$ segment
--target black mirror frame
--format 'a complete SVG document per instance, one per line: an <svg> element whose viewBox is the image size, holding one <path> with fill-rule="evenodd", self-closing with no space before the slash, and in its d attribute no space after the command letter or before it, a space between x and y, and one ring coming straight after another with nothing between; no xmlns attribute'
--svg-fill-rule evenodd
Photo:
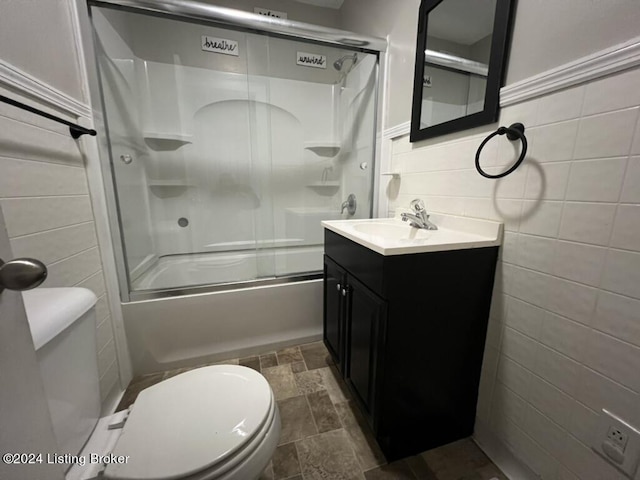
<svg viewBox="0 0 640 480"><path fill-rule="evenodd" d="M428 127L420 128L422 101L424 66L424 54L426 46L427 34L428 13L445 0L422 0L419 11L415 67L411 122L410 137L410 142L414 142L496 122L498 118L500 88L503 84L504 78L507 52L511 31L514 6L514 0L496 0L496 7L485 96L484 110L479 112Z"/></svg>

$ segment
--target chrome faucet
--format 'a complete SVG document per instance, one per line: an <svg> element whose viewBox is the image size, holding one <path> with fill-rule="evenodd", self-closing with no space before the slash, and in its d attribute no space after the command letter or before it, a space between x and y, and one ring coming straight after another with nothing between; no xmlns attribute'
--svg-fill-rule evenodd
<svg viewBox="0 0 640 480"><path fill-rule="evenodd" d="M439 228L429 220L430 215L427 214L424 203L419 199L415 199L411 201L410 205L415 214L405 213L400 214L403 221L410 221L410 226L417 228L429 230L436 230Z"/></svg>
<svg viewBox="0 0 640 480"><path fill-rule="evenodd" d="M354 215L356 211L357 203L355 195L353 193L348 196L347 200L342 203L341 208L341 214L343 213L346 208L348 213L348 214L352 216Z"/></svg>

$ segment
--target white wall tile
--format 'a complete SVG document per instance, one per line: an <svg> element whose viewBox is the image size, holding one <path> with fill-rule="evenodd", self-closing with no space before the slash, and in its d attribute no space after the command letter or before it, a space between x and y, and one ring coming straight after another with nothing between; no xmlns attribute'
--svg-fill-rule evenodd
<svg viewBox="0 0 640 480"><path fill-rule="evenodd" d="M541 98L538 103L537 124L540 125L578 118L580 115L583 101L585 86L576 86Z"/></svg>
<svg viewBox="0 0 640 480"><path fill-rule="evenodd" d="M571 397L540 377L532 374L529 391L528 400L534 406L542 413L558 424L565 428L569 425L570 415L573 408L574 401Z"/></svg>
<svg viewBox="0 0 640 480"><path fill-rule="evenodd" d="M595 307L598 289L555 277L548 278L548 297L546 302L547 308L553 312L584 324L589 324Z"/></svg>
<svg viewBox="0 0 640 480"><path fill-rule="evenodd" d="M579 120L572 120L565 122L533 128L525 132L529 137L532 151L528 156L532 159L540 163L564 161L572 159L576 140L579 128Z"/></svg>
<svg viewBox="0 0 640 480"><path fill-rule="evenodd" d="M569 436L565 444L565 448L561 458L562 462L572 471L576 473L581 480L621 480L625 477L612 466L608 464L588 447L584 445L574 438Z"/></svg>
<svg viewBox="0 0 640 480"><path fill-rule="evenodd" d="M594 81L586 85L586 89L584 101L583 115L588 115L631 107L640 105L640 90L637 88L640 83L640 70L633 69L622 73Z"/></svg>
<svg viewBox="0 0 640 480"><path fill-rule="evenodd" d="M494 417L498 416L502 418L506 418L519 425L524 426L527 412L527 402L500 382L496 382L493 400L493 410L492 414Z"/></svg>
<svg viewBox="0 0 640 480"><path fill-rule="evenodd" d="M563 202L539 201L523 201L522 216L520 223L520 232L534 235L538 235L550 237L557 237L562 214Z"/></svg>
<svg viewBox="0 0 640 480"><path fill-rule="evenodd" d="M640 395L599 373L595 371L583 366L580 375L580 380L578 384L578 397L586 406L599 413L603 407L634 425L640 425L640 411L637 406L640 405Z"/></svg>
<svg viewBox="0 0 640 480"><path fill-rule="evenodd" d="M633 375L640 365L640 220L637 210L640 202L640 90L636 88L639 68L502 109L499 125L521 120L526 125L530 149L522 168L511 178L487 184L464 159L491 129L469 131L398 149L413 152L400 162L420 175L408 181L411 195L432 196L439 211L504 221L506 233L498 264L487 347L493 360L484 362L492 370L483 372L479 415L489 419L493 432L533 470L548 477L569 480L618 480L621 476L590 449L589 442L599 410L606 407L634 425L640 425L638 381ZM494 173L510 164L518 153L520 144L495 140L483 152L483 166ZM402 184L398 197L409 201L407 185ZM418 159L426 155L434 161L423 166ZM500 357L494 376L495 357ZM495 375L495 390L489 384Z"/></svg>
<svg viewBox="0 0 640 480"><path fill-rule="evenodd" d="M529 370L505 356L501 355L499 360L496 378L515 393L524 398L528 398L528 396L532 375Z"/></svg>
<svg viewBox="0 0 640 480"><path fill-rule="evenodd" d="M0 150L3 156L18 159L57 163L83 167L83 158L80 152L78 143L67 133L61 134L44 128L36 127L27 123L0 116L0 130L2 134L0 138Z"/></svg>
<svg viewBox="0 0 640 480"><path fill-rule="evenodd" d="M640 203L640 157L636 156L629 158L629 160L621 197L621 202L630 203ZM640 134L638 136L640 139Z"/></svg>
<svg viewBox="0 0 640 480"><path fill-rule="evenodd" d="M607 246L614 220L616 208L616 204L577 203L567 202L564 206L560 228L559 236L561 239L593 244Z"/></svg>
<svg viewBox="0 0 640 480"><path fill-rule="evenodd" d="M504 331L501 347L502 353L519 364L527 368L532 369L535 363L536 351L536 347L537 343L532 339L507 326Z"/></svg>
<svg viewBox="0 0 640 480"><path fill-rule="evenodd" d="M109 366L107 370L100 378L99 387L100 385L101 400L104 402L108 395L111 391L116 385L118 381L118 368L117 361L113 360L115 361Z"/></svg>
<svg viewBox="0 0 640 480"><path fill-rule="evenodd" d="M15 256L31 257L36 258L48 265L64 258L68 257L97 245L97 241L93 222L89 222L80 224L12 238L11 245Z"/></svg>
<svg viewBox="0 0 640 480"><path fill-rule="evenodd" d="M640 392L640 375L638 375L638 365L640 365L640 348L636 347L603 333L593 330L590 334L584 360L585 364L594 370L637 392Z"/></svg>
<svg viewBox="0 0 640 480"><path fill-rule="evenodd" d="M110 320L107 316L97 327L97 331L96 336L97 346L98 350L102 350L109 342L113 341L113 337Z"/></svg>
<svg viewBox="0 0 640 480"><path fill-rule="evenodd" d="M599 416L597 412L586 406L576 402L573 409L570 424L568 430L573 436L586 445L591 445L592 440L598 430L598 422Z"/></svg>
<svg viewBox="0 0 640 480"><path fill-rule="evenodd" d="M111 341L98 352L98 370L100 377L105 373L116 358L115 353L115 345L113 341Z"/></svg>
<svg viewBox="0 0 640 480"><path fill-rule="evenodd" d="M608 334L617 338L622 339L640 347L640 300L629 298L600 290L593 322L593 327Z"/></svg>
<svg viewBox="0 0 640 480"><path fill-rule="evenodd" d="M564 444L566 440L567 432L561 427L533 407L529 407L527 410L525 430L535 441L541 445L548 451L556 455L564 448Z"/></svg>
<svg viewBox="0 0 640 480"><path fill-rule="evenodd" d="M633 136L639 109L635 108L583 118L581 119L574 154L574 159L602 158L628 155Z"/></svg>
<svg viewBox="0 0 640 480"><path fill-rule="evenodd" d="M640 205L619 205L614 225L610 244L612 247L637 251L640 251Z"/></svg>
<svg viewBox="0 0 640 480"><path fill-rule="evenodd" d="M5 197L21 197L55 195L76 195L87 194L88 190L85 171L82 167L62 165L51 163L5 158L0 158L0 196Z"/></svg>
<svg viewBox="0 0 640 480"><path fill-rule="evenodd" d="M537 346L535 366L534 365L533 372L545 380L563 391L573 397L575 396L580 368L580 364L561 354L539 343Z"/></svg>
<svg viewBox="0 0 640 480"><path fill-rule="evenodd" d="M99 271L76 285L76 286L89 289L98 297L99 297L105 294L106 290L104 279L102 271Z"/></svg>
<svg viewBox="0 0 640 480"><path fill-rule="evenodd" d="M627 161L626 157L622 158L614 158L573 162L567 188L566 200L583 201L588 201L617 202L620 196Z"/></svg>
<svg viewBox="0 0 640 480"><path fill-rule="evenodd" d="M579 323L558 315L546 312L542 324L540 336L540 341L544 344L578 361L583 357L589 332L589 328Z"/></svg>
<svg viewBox="0 0 640 480"><path fill-rule="evenodd" d="M606 290L640 299L640 253L629 252L618 250L610 250L608 254L605 270L601 287Z"/></svg>
<svg viewBox="0 0 640 480"><path fill-rule="evenodd" d="M75 285L94 274L101 269L101 264L98 249L95 247L86 251L52 264L48 266L48 277L42 285L46 287L62 287Z"/></svg>
<svg viewBox="0 0 640 480"><path fill-rule="evenodd" d="M593 286L599 286L607 252L606 248L570 242L558 241L555 247L553 262L553 274L567 279Z"/></svg>
<svg viewBox="0 0 640 480"><path fill-rule="evenodd" d="M552 273L554 268L556 243L556 239L520 234L518 237L518 247L517 264L523 267L539 271L545 273Z"/></svg>
<svg viewBox="0 0 640 480"><path fill-rule="evenodd" d="M524 334L534 339L539 339L541 328L543 320L547 312L535 306L512 297L509 297L509 305L506 322L507 326Z"/></svg>
<svg viewBox="0 0 640 480"><path fill-rule="evenodd" d="M4 214L6 227L10 237L14 237L65 226L88 222L93 220L91 205L88 196L72 196L64 197L37 197L0 200L0 204Z"/></svg>
<svg viewBox="0 0 640 480"><path fill-rule="evenodd" d="M548 163L540 164L531 162L529 165L525 194L525 198L530 199L553 200L563 200L565 196L570 169L571 162Z"/></svg>

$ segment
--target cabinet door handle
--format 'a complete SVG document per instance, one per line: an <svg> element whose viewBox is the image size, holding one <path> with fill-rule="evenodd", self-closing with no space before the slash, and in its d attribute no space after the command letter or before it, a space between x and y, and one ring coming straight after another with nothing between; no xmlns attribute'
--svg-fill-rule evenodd
<svg viewBox="0 0 640 480"><path fill-rule="evenodd" d="M342 288L340 283L339 282L336 286L336 290L338 291L342 290L340 289Z"/></svg>
<svg viewBox="0 0 640 480"><path fill-rule="evenodd" d="M346 297L347 293L347 288L343 288L341 291L342 296L345 297Z"/></svg>

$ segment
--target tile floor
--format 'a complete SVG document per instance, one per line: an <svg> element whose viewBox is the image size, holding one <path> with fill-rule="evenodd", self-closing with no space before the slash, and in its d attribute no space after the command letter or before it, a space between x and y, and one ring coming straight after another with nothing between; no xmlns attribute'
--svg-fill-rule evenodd
<svg viewBox="0 0 640 480"><path fill-rule="evenodd" d="M270 464L260 480L332 480L362 479L371 480L486 480L507 478L469 438L388 464L376 443L366 422L353 404L348 391L322 342L317 342L262 355L230 360L216 363L240 364L261 372L270 383L279 406L282 424L281 441ZM130 383L117 409L125 409L134 401L140 391L160 381L189 370L185 368L137 377Z"/></svg>

